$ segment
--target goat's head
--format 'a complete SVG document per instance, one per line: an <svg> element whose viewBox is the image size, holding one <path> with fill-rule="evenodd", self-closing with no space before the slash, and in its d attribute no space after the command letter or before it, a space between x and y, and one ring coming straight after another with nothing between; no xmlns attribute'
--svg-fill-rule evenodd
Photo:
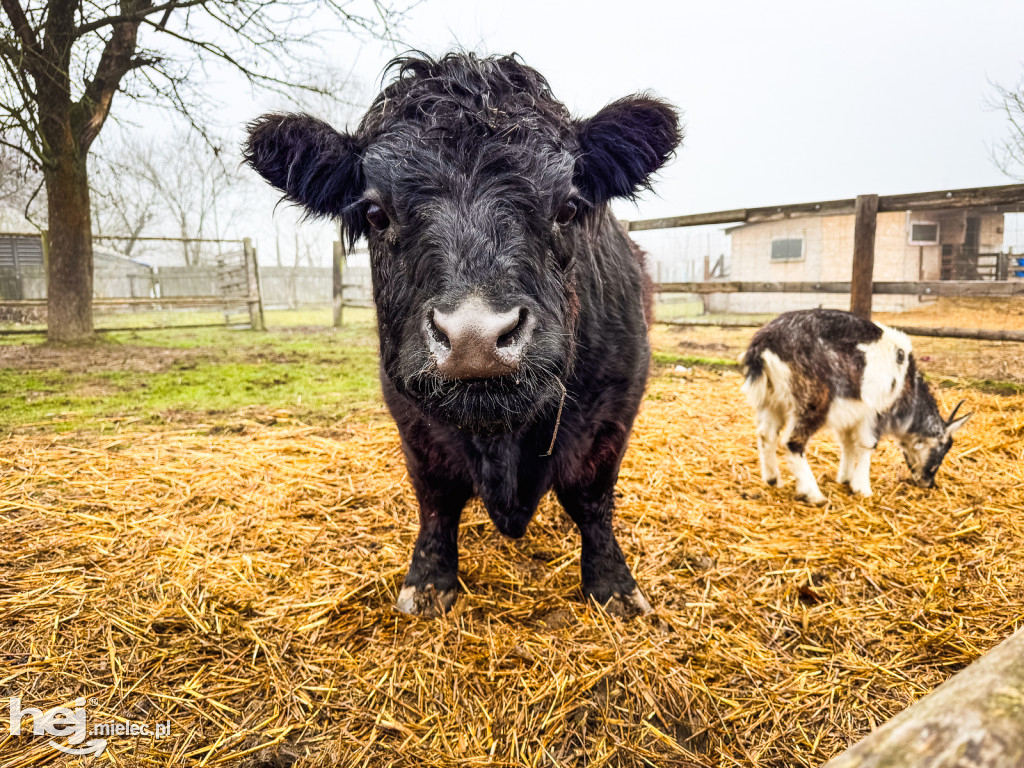
<svg viewBox="0 0 1024 768"><path fill-rule="evenodd" d="M953 434L963 426L972 414L967 414L957 418L957 414L964 401L960 401L946 420L941 417L938 408L923 379L919 376L917 380L918 393L917 404L913 422L909 430L899 436L899 440L914 483L925 488L935 487L935 478L941 464L952 445Z"/></svg>

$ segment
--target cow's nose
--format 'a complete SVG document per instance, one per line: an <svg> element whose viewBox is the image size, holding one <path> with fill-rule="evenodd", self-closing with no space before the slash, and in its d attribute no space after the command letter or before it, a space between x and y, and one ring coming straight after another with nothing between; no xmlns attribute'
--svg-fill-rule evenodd
<svg viewBox="0 0 1024 768"><path fill-rule="evenodd" d="M478 379L510 374L518 369L523 353L532 333L533 321L525 307L516 307L500 312L494 310L481 299L475 297L463 301L449 313L436 308L429 314L427 333L429 348L441 375L454 379Z"/></svg>

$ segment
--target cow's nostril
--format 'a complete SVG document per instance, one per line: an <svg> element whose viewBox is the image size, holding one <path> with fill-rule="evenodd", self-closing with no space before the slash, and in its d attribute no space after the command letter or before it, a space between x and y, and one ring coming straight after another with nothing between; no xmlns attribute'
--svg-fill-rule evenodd
<svg viewBox="0 0 1024 768"><path fill-rule="evenodd" d="M519 309L518 314L514 317L512 326L499 335L496 344L497 349L506 349L515 345L520 341L523 335L523 331L526 327L527 311L525 307Z"/></svg>
<svg viewBox="0 0 1024 768"><path fill-rule="evenodd" d="M461 302L451 310L435 309L430 313L426 328L428 347L437 371L443 376L453 379L479 379L505 375L517 370L530 339L534 322L525 309L517 306L503 311L496 310L480 297L472 297Z"/></svg>
<svg viewBox="0 0 1024 768"><path fill-rule="evenodd" d="M433 341L447 349L451 350L451 343L448 334L436 323L436 310L431 310L428 321L428 331Z"/></svg>

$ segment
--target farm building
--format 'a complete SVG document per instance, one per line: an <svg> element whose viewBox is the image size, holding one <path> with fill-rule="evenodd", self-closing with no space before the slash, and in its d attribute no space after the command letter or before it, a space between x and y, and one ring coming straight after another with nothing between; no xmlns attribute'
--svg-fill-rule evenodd
<svg viewBox="0 0 1024 768"><path fill-rule="evenodd" d="M43 238L34 225L23 216L9 208L0 208L0 300L46 299L45 247ZM94 294L97 298L118 297L149 297L153 271L149 265L129 259L109 249L94 245Z"/></svg>
<svg viewBox="0 0 1024 768"><path fill-rule="evenodd" d="M1005 211L997 206L983 209L958 209L880 213L877 218L874 272L875 281L1005 280L1014 274L1004 239ZM817 282L850 280L854 237L854 218L853 214L799 217L737 226L726 230L731 237L731 263L727 279L731 281L772 282ZM848 308L848 294L799 294L749 293L711 295L705 300L708 312L746 312L769 313L817 307ZM904 311L931 299L923 296L875 296L874 306L877 311Z"/></svg>

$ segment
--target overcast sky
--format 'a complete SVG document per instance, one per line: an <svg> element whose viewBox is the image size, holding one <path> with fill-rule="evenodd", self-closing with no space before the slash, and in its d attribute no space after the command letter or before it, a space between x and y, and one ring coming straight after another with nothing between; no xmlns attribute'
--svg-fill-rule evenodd
<svg viewBox="0 0 1024 768"><path fill-rule="evenodd" d="M555 92L577 115L588 115L619 96L648 89L678 105L684 112L688 135L676 161L662 173L656 196L647 195L637 210L621 206L620 216L635 218L856 196L860 193L896 193L1011 183L990 161L990 146L1008 134L1005 118L991 108L992 81L1010 85L1024 77L1024 4L1018 1L860 0L853 2L557 2L550 0L475 3L456 0L424 0L410 15L401 32L408 45L436 54L456 45L491 54L515 51L547 76ZM349 60L355 74L373 88L392 51L368 45ZM354 51L350 43L334 50Z"/></svg>
<svg viewBox="0 0 1024 768"><path fill-rule="evenodd" d="M993 82L1011 86L1024 80L1024 4L1018 0L858 0L854 2L693 2L689 0L606 2L421 0L398 31L404 42L396 48L322 33L323 65L351 73L367 102L378 90L381 71L391 57L412 47L437 55L456 46L484 53L516 53L547 76L555 92L577 116L588 116L613 99L647 89L677 105L683 112L687 135L679 154L637 206L616 203L616 214L629 219L851 197L863 193L887 194L1012 183L991 161L991 148L1010 133L1006 117L993 108ZM245 88L212 75L209 87L222 122L240 138L242 126L264 110L282 107L280 98L248 94ZM268 218L274 199L268 190L265 198L248 201L261 213L243 232L258 239L265 259L282 239ZM306 222L299 230L323 242L323 261L328 260L334 227ZM273 213L281 231L292 228L297 216L285 206ZM148 122L151 132L166 124L166 113Z"/></svg>

